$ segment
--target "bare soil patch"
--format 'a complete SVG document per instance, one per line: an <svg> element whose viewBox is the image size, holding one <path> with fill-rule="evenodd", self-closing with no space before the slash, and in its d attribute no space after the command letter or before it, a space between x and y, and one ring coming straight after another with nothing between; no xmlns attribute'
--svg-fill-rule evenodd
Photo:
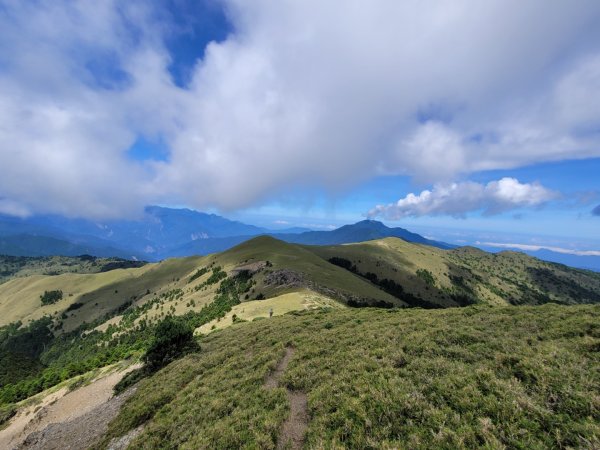
<svg viewBox="0 0 600 450"><path fill-rule="evenodd" d="M44 398L41 403L23 408L11 421L7 427L0 431L0 448L13 449L80 449L88 447L105 432L109 421L116 416L122 404L133 391L128 391L117 397L113 397L113 386L129 371L137 366L132 366L125 370L112 372L93 381L89 384L70 392L65 387Z"/></svg>

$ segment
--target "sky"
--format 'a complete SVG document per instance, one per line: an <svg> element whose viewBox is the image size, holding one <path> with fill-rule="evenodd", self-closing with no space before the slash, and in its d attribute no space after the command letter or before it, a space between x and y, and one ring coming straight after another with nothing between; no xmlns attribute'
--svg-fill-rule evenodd
<svg viewBox="0 0 600 450"><path fill-rule="evenodd" d="M0 0L0 213L19 216L51 214L102 220L139 217L145 205L185 206L272 227L300 226L325 229L368 218L457 241L462 239L529 243L538 242L581 250L600 250L600 4L597 0L517 1L373 0L366 2L339 0L197 0L131 1L102 0Z"/></svg>

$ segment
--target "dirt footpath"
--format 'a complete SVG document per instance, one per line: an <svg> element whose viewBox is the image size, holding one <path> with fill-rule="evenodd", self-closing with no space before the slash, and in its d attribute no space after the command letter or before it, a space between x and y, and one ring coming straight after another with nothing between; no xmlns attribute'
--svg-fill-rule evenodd
<svg viewBox="0 0 600 450"><path fill-rule="evenodd" d="M7 427L0 431L0 448L5 449L85 449L105 433L109 422L117 415L123 402L132 394L134 390L129 390L117 397L112 397L115 384L127 373L138 366L132 366L123 371L117 371L101 376L87 385L70 392L64 388L47 396L40 404L29 406L20 410Z"/></svg>
<svg viewBox="0 0 600 450"><path fill-rule="evenodd" d="M286 389L289 403L290 403L290 413L287 419L283 424L280 433L277 444L277 449L287 449L298 450L303 447L305 435L308 423L307 402L307 397L305 393ZM279 381L287 367L294 354L294 349L287 346L285 356L278 364L274 372L270 374L265 381L264 386L268 389L272 389L280 387Z"/></svg>

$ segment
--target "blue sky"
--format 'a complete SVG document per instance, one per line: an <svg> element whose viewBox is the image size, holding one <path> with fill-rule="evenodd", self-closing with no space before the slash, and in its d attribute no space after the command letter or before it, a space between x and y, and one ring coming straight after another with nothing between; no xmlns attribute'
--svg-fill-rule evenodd
<svg viewBox="0 0 600 450"><path fill-rule="evenodd" d="M472 243L491 231L496 241L543 242L600 250L600 216L591 213L600 203L600 4L586 0L547 2L492 1L475 5L465 0L423 4L382 0L348 6L345 2L247 2L240 0L170 0L166 2L0 1L0 103L0 213L19 215L50 213L101 220L137 216L147 204L186 206L272 227L303 226L328 228L368 217L459 242L463 231Z"/></svg>
<svg viewBox="0 0 600 450"><path fill-rule="evenodd" d="M508 170L484 171L473 174L470 178L483 184L504 177L514 177L525 183L537 182L561 194L561 198L536 208L522 208L491 216L483 216L480 211L475 211L463 217L441 216L407 217L396 221L384 220L389 226L400 226L409 228L438 239L461 243L472 243L487 232L492 232L494 237L505 242L517 241L523 243L531 242L537 238L546 243L560 246L573 245L577 248L600 249L600 221L592 213L592 209L600 200L597 178L600 171L600 158L546 163ZM264 226L307 226L328 228L364 219L364 215L375 203L394 203L402 194L421 190L430 187L412 184L408 177L377 177L350 190L333 196L314 191L308 196L304 190L299 190L287 200L275 200L259 207L233 214L239 219L259 223Z"/></svg>

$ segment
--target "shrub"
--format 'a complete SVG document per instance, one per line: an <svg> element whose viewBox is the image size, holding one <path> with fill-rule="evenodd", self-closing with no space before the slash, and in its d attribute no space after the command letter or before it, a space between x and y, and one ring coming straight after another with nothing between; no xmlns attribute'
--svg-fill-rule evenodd
<svg viewBox="0 0 600 450"><path fill-rule="evenodd" d="M208 269L204 267L197 270L189 279L188 283L190 283L208 272Z"/></svg>
<svg viewBox="0 0 600 450"><path fill-rule="evenodd" d="M80 308L84 306L84 304L79 302L75 302L70 305L69 306L66 310L67 311L73 311Z"/></svg>
<svg viewBox="0 0 600 450"><path fill-rule="evenodd" d="M54 290L50 291L44 291L44 294L40 296L41 301L42 305L48 305L53 304L57 302L63 298L63 294L62 290Z"/></svg>
<svg viewBox="0 0 600 450"><path fill-rule="evenodd" d="M157 370L188 352L200 349L193 337L193 328L187 323L181 319L168 316L158 324L154 332L154 336L144 356L144 361L150 370Z"/></svg>
<svg viewBox="0 0 600 450"><path fill-rule="evenodd" d="M433 287L435 286L435 279L431 271L430 271L426 269L419 269L416 271L416 275L424 281L426 285Z"/></svg>

